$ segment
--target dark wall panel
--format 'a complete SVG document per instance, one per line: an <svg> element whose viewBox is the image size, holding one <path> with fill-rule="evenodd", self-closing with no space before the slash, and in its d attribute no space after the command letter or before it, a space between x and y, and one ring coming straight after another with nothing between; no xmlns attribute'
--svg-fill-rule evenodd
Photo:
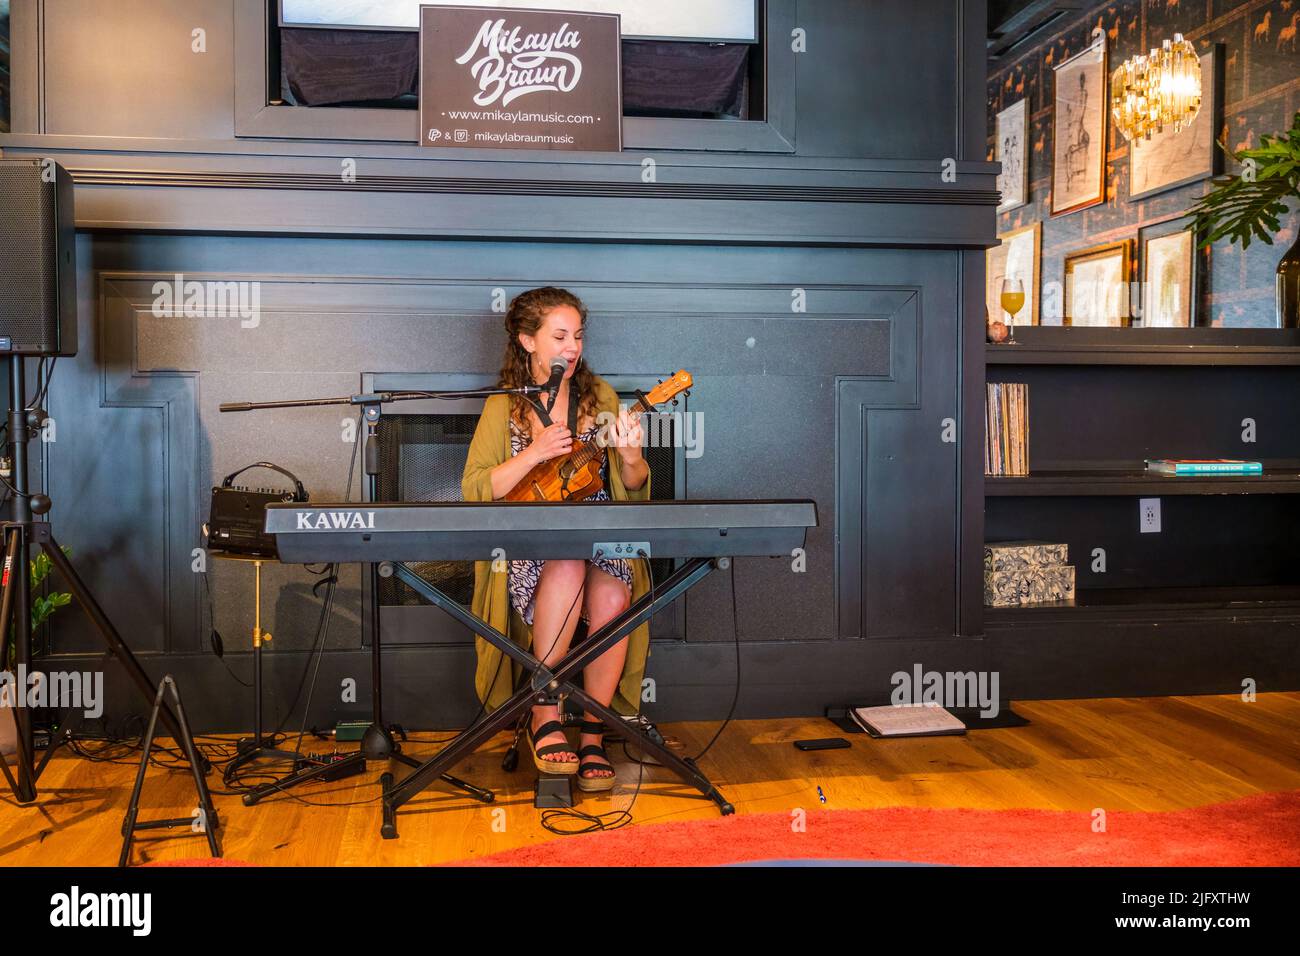
<svg viewBox="0 0 1300 956"><path fill-rule="evenodd" d="M45 48L46 132L53 134L215 140L233 136L233 22L229 0L62 0L42 4Z"/></svg>
<svg viewBox="0 0 1300 956"><path fill-rule="evenodd" d="M794 70L774 69L770 75L794 100L796 155L898 159L976 158L959 143L960 106L969 78L958 72L959 59L981 49L980 37L965 27L982 29L984 4L981 0L767 0L775 9L776 31L768 38L783 58L792 55L790 28L804 32L807 52L794 54ZM222 140L234 135L235 14L254 5L232 0L60 0L43 6L46 90L45 132L67 135ZM202 30L205 52L194 52L194 30ZM925 116L928 122L899 122L901 116Z"/></svg>
<svg viewBox="0 0 1300 956"><path fill-rule="evenodd" d="M885 158L958 157L958 103L962 96L956 66L960 53L960 18L964 5L947 0L919 0L915 2L830 3L802 2L797 20L808 32L808 52L797 57L798 152L803 155L866 156ZM915 123L899 121L905 116L930 116L933 122ZM864 65L870 64L870 82L865 82Z"/></svg>
<svg viewBox="0 0 1300 956"><path fill-rule="evenodd" d="M220 402L351 394L360 388L360 372L441 374L490 383L499 365L504 334L493 304L537 283L557 282L580 294L591 308L587 356L598 374L655 378L686 367L696 378L687 408L702 423L703 455L686 461L686 498L813 497L822 523L808 536L804 572L795 572L793 558L740 560L735 573L741 642L768 648L752 677L770 684L810 645L846 646L876 637L955 639L957 445L941 441L942 420L956 415L954 253L600 245L97 235L79 240L81 319L89 351L60 365L49 402L62 427L49 459L60 538L74 549L117 624L148 660L164 652L169 666L211 667L206 626L208 588L231 669L247 679L253 574L248 565L212 560L205 573L193 569L210 487L223 475L262 458L294 470L318 500L343 496L352 459L342 408L220 414ZM263 624L275 636L267 657L270 685L291 688L315 637L319 608L304 568L268 566ZM256 283L259 316L154 315L156 296L181 278ZM400 654L454 655L403 713L416 726L465 717L468 639L457 645L406 645ZM366 681L359 572L345 568L329 639L335 673ZM685 642L706 644L732 640L730 576L716 574L687 596ZM700 684L689 660L658 651L651 672L672 702L674 687ZM229 675L217 670L206 713L236 726L243 706ZM95 650L97 638L75 614L65 615L56 631L56 650L74 657ZM339 715L330 690L312 711L319 723ZM278 694L271 705L272 721L284 717L291 694ZM837 693L852 697L857 678L850 668ZM854 593L851 619L835 596Z"/></svg>

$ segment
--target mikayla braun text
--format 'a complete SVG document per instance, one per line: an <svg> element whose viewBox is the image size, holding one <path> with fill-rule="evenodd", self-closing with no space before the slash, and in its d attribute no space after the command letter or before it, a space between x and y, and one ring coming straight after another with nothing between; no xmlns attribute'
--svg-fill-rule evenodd
<svg viewBox="0 0 1300 956"><path fill-rule="evenodd" d="M455 62L464 65L480 52L482 56L474 62L470 72L478 79L480 92L474 98L477 105L489 105L500 99L503 107L527 93L543 91L569 92L576 87L582 71L581 59L564 49L576 49L581 43L579 31L570 29L567 22L551 33L521 34L518 26L506 32L504 19L485 20L471 44Z"/></svg>

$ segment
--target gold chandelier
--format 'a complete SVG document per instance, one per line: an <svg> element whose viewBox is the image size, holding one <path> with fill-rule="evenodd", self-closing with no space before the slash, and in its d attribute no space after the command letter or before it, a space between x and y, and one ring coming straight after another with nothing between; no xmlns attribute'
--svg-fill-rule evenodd
<svg viewBox="0 0 1300 956"><path fill-rule="evenodd" d="M1165 39L1160 49L1152 49L1149 54L1133 56L1113 72L1110 80L1112 112L1118 128L1130 140L1141 138L1149 140L1153 132L1161 132L1168 124L1177 132L1189 124L1199 111L1202 93L1199 59L1192 44L1176 33L1172 41Z"/></svg>

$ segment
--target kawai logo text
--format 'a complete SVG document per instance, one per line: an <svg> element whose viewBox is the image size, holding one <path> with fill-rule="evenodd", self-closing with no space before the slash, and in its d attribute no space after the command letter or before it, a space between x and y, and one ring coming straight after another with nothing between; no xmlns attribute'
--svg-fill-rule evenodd
<svg viewBox="0 0 1300 956"><path fill-rule="evenodd" d="M332 512L316 511L297 511L295 530L374 530L375 511L346 511Z"/></svg>

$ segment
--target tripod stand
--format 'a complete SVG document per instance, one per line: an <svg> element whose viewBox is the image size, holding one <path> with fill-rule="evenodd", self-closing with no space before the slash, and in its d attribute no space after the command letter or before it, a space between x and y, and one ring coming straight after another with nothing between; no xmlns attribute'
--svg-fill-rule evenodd
<svg viewBox="0 0 1300 956"><path fill-rule="evenodd" d="M37 546L45 553L107 645L147 701L153 701L155 687L54 538L50 522L34 520L34 515L46 515L53 504L47 495L28 493L28 444L34 432L42 427L47 417L41 408L27 408L24 356L9 355L9 409L7 427L12 471L8 490L13 501L10 521L0 522L5 541L3 575L0 585L0 662L8 664L11 639L14 643L13 656L18 674L26 674L31 661L31 583L28 569L32 546ZM33 725L25 700L26 688L15 684L14 716L17 727L17 778L2 759L0 769L17 801L26 804L37 799L36 783L58 746L51 738L40 761L36 763ZM169 733L179 743L183 738L181 727L165 702L160 715ZM199 755L200 774L210 769L206 760Z"/></svg>
<svg viewBox="0 0 1300 956"><path fill-rule="evenodd" d="M241 767L256 760L265 759L293 762L299 756L295 753L276 749L273 743L273 737L263 735L262 645L271 640L271 634L261 628L261 589L262 565L267 560L260 557L235 553L212 551L214 559L251 563L254 569L254 621L252 631L252 643L254 659L254 725L253 736L237 742L237 755L227 764L223 774L223 780L228 786Z"/></svg>

